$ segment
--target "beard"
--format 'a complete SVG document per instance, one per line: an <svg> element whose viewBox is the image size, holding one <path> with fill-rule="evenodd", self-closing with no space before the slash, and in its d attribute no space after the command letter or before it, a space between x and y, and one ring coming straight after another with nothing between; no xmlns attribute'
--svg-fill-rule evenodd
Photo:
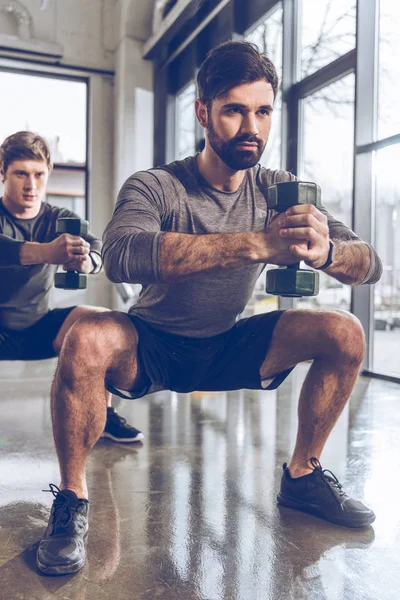
<svg viewBox="0 0 400 600"><path fill-rule="evenodd" d="M266 141L264 142L255 136L248 134L239 134L228 140L224 141L217 133L214 128L211 118L210 117L207 127L207 134L208 140L213 150L226 165L234 171L243 170L253 167L258 163L266 145ZM257 144L257 148L246 150L238 147L238 143L249 142Z"/></svg>

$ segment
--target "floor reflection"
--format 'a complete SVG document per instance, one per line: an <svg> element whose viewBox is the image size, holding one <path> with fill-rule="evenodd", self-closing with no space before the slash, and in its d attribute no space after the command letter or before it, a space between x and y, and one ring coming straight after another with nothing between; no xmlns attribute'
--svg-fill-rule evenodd
<svg viewBox="0 0 400 600"><path fill-rule="evenodd" d="M400 518L397 508L397 479L393 475L399 471L400 441L399 385L360 378L349 405L336 426L320 461L342 479L349 491L370 505L378 515L375 526L359 531L337 527L307 515L276 507L276 496L283 462L289 458L296 436L298 393L308 367L302 364L277 392L241 392L180 394L163 392L135 402L116 401L119 411L146 434L145 444L125 446L102 440L96 446L89 460L89 485L91 498L90 527L87 543L88 563L77 576L45 577L37 573L34 560L36 546L47 520L52 497L42 492L50 481L59 483L49 419L48 392L54 364L41 362L32 373L24 367L23 378L0 374L1 407L0 440L0 562L1 598L100 600L106 599L173 600L381 600L399 600L398 572L400 567Z"/></svg>

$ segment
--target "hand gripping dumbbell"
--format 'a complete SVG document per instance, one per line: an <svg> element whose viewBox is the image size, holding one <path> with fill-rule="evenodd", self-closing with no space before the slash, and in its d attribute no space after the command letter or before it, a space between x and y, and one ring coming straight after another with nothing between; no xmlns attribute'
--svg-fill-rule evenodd
<svg viewBox="0 0 400 600"><path fill-rule="evenodd" d="M286 267L268 270L266 276L266 293L287 297L316 296L319 291L319 275L316 271L307 269L300 269L300 263L297 262ZM279 183L268 188L268 208L276 211L282 213L292 206L306 204L311 204L317 207L321 205L321 189L317 184L310 182L305 182L296 181Z"/></svg>
<svg viewBox="0 0 400 600"><path fill-rule="evenodd" d="M63 289L86 289L87 285L87 275L76 271L67 271L65 272L60 272L55 274L55 287ZM88 232L88 221L72 217L64 217L62 218L58 218L56 224L56 233L59 234L68 233L75 236L84 237Z"/></svg>

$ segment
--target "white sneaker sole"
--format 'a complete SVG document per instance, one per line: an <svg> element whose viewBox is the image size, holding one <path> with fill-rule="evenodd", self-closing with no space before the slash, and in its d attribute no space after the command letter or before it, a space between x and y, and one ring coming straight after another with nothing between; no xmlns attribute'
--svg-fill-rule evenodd
<svg viewBox="0 0 400 600"><path fill-rule="evenodd" d="M103 432L101 436L102 437L110 439L113 441L123 443L133 443L142 441L144 438L144 434L140 432L133 439L132 437L128 438L118 438L106 432Z"/></svg>

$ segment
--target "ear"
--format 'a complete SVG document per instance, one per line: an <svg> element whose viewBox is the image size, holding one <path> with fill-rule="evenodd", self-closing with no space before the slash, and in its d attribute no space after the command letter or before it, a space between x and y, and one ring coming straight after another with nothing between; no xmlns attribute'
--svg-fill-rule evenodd
<svg viewBox="0 0 400 600"><path fill-rule="evenodd" d="M2 183L4 183L5 179L5 174L3 169L0 169L0 174Z"/></svg>
<svg viewBox="0 0 400 600"><path fill-rule="evenodd" d="M206 128L208 123L208 113L206 105L199 99L197 99L195 103L195 110L197 119L202 128Z"/></svg>

